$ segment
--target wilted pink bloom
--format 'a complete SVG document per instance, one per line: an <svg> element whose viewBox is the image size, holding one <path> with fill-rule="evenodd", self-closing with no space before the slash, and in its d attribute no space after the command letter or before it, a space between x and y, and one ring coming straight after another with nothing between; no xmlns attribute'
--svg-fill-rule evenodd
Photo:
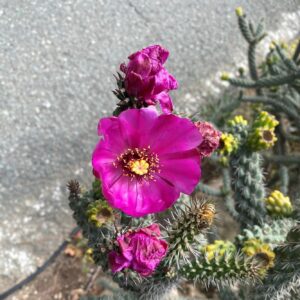
<svg viewBox="0 0 300 300"><path fill-rule="evenodd" d="M113 251L108 254L109 261L113 274L126 268L132 269L137 272L142 276L148 276L152 274L166 253L168 246L166 241L160 239L160 230L158 224L153 224L149 226L133 232L128 232L118 237L117 242L119 247L118 251Z"/></svg>
<svg viewBox="0 0 300 300"><path fill-rule="evenodd" d="M125 73L125 89L129 96L133 96L149 105L154 105L158 100L164 113L170 113L173 109L172 101L168 93L169 91L177 88L178 86L176 79L171 75L168 72L163 65L168 58L169 52L165 49L158 45L154 45L143 49L129 56L129 61L127 65L123 64L120 67L121 71Z"/></svg>
<svg viewBox="0 0 300 300"><path fill-rule="evenodd" d="M221 134L222 133L217 130L216 130L212 124L208 122L202 122L198 121L200 122L195 122L195 124L202 136L202 141L198 148L199 152L202 157L206 157L210 156L212 152L216 150L219 146L219 145Z"/></svg>
<svg viewBox="0 0 300 300"><path fill-rule="evenodd" d="M181 192L188 194L192 193L200 178L201 173L200 166L200 158L197 148L201 142L202 138L197 128L190 120L173 115L158 115L156 111L149 108L126 110L117 117L102 118L99 123L98 132L101 138L92 155L92 162L95 176L101 179L103 195L113 207L119 209L129 215L137 217L166 210L177 200Z"/></svg>

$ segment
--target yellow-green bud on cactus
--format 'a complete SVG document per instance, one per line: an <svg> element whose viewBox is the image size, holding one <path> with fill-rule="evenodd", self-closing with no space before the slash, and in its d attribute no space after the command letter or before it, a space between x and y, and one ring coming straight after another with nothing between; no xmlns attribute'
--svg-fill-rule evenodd
<svg viewBox="0 0 300 300"><path fill-rule="evenodd" d="M274 130L270 129L258 128L254 128L256 129L252 130L250 135L248 139L248 142L252 149L257 151L264 150L268 149L274 146L274 145L277 140Z"/></svg>
<svg viewBox="0 0 300 300"><path fill-rule="evenodd" d="M292 205L288 196L284 196L280 191L276 190L275 190L265 199L266 207L266 208L268 212L271 216L280 217L286 217L292 214L293 209Z"/></svg>
<svg viewBox="0 0 300 300"><path fill-rule="evenodd" d="M287 50L288 53L290 58L292 58L300 41L300 39L295 39L297 40L292 41Z"/></svg>
<svg viewBox="0 0 300 300"><path fill-rule="evenodd" d="M238 115L236 116L232 119L228 121L228 125L231 126L241 125L246 126L248 125L248 121L245 119L244 118L242 115Z"/></svg>
<svg viewBox="0 0 300 300"><path fill-rule="evenodd" d="M85 252L83 258L84 262L89 263L94 263L93 256L93 250L92 248L88 248Z"/></svg>
<svg viewBox="0 0 300 300"><path fill-rule="evenodd" d="M271 129L275 129L275 128L279 123L273 115L265 111L261 111L258 115L254 121L253 126L255 128L264 127L262 128Z"/></svg>
<svg viewBox="0 0 300 300"><path fill-rule="evenodd" d="M275 41L271 41L270 45L269 43L269 48L270 50L274 50L276 47L276 42Z"/></svg>
<svg viewBox="0 0 300 300"><path fill-rule="evenodd" d="M101 200L98 200L88 205L87 212L86 212L88 219L88 221L94 225L94 226L99 227L103 226L105 223L113 221L114 217L113 210L105 201Z"/></svg>
<svg viewBox="0 0 300 300"><path fill-rule="evenodd" d="M224 166L228 166L229 164L229 162L228 157L222 156L220 157L219 158L219 163Z"/></svg>
<svg viewBox="0 0 300 300"><path fill-rule="evenodd" d="M238 141L232 134L228 133L222 133L220 141L220 146L219 151L220 155L225 156L227 156L237 150L238 146Z"/></svg>
<svg viewBox="0 0 300 300"><path fill-rule="evenodd" d="M258 239L251 239L246 241L243 245L242 252L246 255L250 257L252 257L256 255L260 255L263 256L266 261L265 269L267 269L273 266L274 264L275 254L272 250L269 244L265 243Z"/></svg>
<svg viewBox="0 0 300 300"><path fill-rule="evenodd" d="M270 148L274 145L277 140L275 133L275 128L279 123L274 116L265 111L261 111L257 117L254 121L248 137L248 144L252 150L256 151L265 150Z"/></svg>
<svg viewBox="0 0 300 300"><path fill-rule="evenodd" d="M206 245L206 246L202 248L202 251L208 260L210 260L217 256L219 257L223 257L226 253L228 255L233 254L236 252L236 248L234 244L233 243L229 241L219 240L215 240L214 243Z"/></svg>
<svg viewBox="0 0 300 300"><path fill-rule="evenodd" d="M220 78L222 79L220 80L227 81L231 78L230 77L229 73L225 72L222 73Z"/></svg>
<svg viewBox="0 0 300 300"><path fill-rule="evenodd" d="M287 50L289 47L287 43L283 41L280 42L280 47L283 49Z"/></svg>
<svg viewBox="0 0 300 300"><path fill-rule="evenodd" d="M242 17L244 15L243 8L241 7L237 7L235 10L236 14L238 17Z"/></svg>

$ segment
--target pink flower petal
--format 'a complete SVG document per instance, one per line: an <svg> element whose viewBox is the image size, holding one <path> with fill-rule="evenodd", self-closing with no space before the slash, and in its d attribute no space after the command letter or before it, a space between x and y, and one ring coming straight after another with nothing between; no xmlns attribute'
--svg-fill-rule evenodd
<svg viewBox="0 0 300 300"><path fill-rule="evenodd" d="M155 99L159 101L161 108L163 113L168 114L172 113L173 107L172 99L170 97L166 92L163 92L155 96Z"/></svg>
<svg viewBox="0 0 300 300"><path fill-rule="evenodd" d="M173 77L170 73L169 75L169 90L173 90L178 88L178 83L174 76Z"/></svg>
<svg viewBox="0 0 300 300"><path fill-rule="evenodd" d="M113 185L108 185L104 180L102 186L102 190L103 194L112 207L119 209L125 213L131 215L130 212L133 210L136 203L136 180L132 181L127 177L122 175L118 179Z"/></svg>
<svg viewBox="0 0 300 300"><path fill-rule="evenodd" d="M153 91L154 94L158 94L164 91L167 91L177 88L177 82L173 76L171 76L165 68L161 68L161 70L156 74L155 79L155 87Z"/></svg>
<svg viewBox="0 0 300 300"><path fill-rule="evenodd" d="M147 142L147 137L150 133L149 132L153 125L153 124L157 118L157 111L150 109L146 108L144 109L133 109L125 111L119 116L120 126L121 126L122 134L126 140L126 144L127 144L129 148L144 147L148 147L149 145L148 140Z"/></svg>
<svg viewBox="0 0 300 300"><path fill-rule="evenodd" d="M156 179L148 184L143 183L137 185L137 190L136 207L131 210L128 214L134 216L141 216L152 213L157 213L163 211L172 206L174 202L178 199L180 193L172 183L165 180L159 177L156 178Z"/></svg>
<svg viewBox="0 0 300 300"><path fill-rule="evenodd" d="M152 150L161 155L161 154L178 152L190 150L195 148L201 143L202 139L201 135L198 131L196 127L190 120L172 115L160 115L151 130L151 131L156 133L149 138L151 144Z"/></svg>
<svg viewBox="0 0 300 300"><path fill-rule="evenodd" d="M143 53L139 53L141 54L137 55L132 59L130 61L127 66L127 72L133 72L141 76L141 77L145 77L149 75L151 71L152 66L151 65L151 61L148 55Z"/></svg>
<svg viewBox="0 0 300 300"><path fill-rule="evenodd" d="M123 257L127 260L129 261L133 259L133 257L132 253L133 247L129 244L130 242L130 233L128 238L126 234L117 238L118 243Z"/></svg>
<svg viewBox="0 0 300 300"><path fill-rule="evenodd" d="M122 136L122 133L120 128L120 124L119 120L115 117L110 117L108 118L104 118L99 121L98 128L98 134L103 136L104 140L101 141L101 147L106 148L108 152L109 150L114 153L116 154L120 154L124 149L128 147L126 143L126 139Z"/></svg>
<svg viewBox="0 0 300 300"><path fill-rule="evenodd" d="M187 194L191 194L201 178L200 157L199 152L195 149L182 153L175 153L164 155L161 159L161 171L159 175L160 176L171 182L182 192Z"/></svg>
<svg viewBox="0 0 300 300"><path fill-rule="evenodd" d="M113 251L108 254L108 258L110 266L111 269L113 273L119 272L125 268L129 267L130 263L130 262L126 260L123 256L118 254L116 251Z"/></svg>
<svg viewBox="0 0 300 300"><path fill-rule="evenodd" d="M146 50L150 58L153 59L159 60L161 64L164 64L166 61L169 55L169 51L165 49L159 45L153 45L148 47L142 50Z"/></svg>
<svg viewBox="0 0 300 300"><path fill-rule="evenodd" d="M154 223L147 227L140 229L140 231L145 233L149 235L154 235L158 237L160 237L161 234L160 231L159 225Z"/></svg>

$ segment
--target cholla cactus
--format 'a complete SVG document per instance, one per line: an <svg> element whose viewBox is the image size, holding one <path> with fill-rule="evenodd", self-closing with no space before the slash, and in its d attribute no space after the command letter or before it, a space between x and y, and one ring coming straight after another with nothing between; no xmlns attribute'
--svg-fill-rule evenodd
<svg viewBox="0 0 300 300"><path fill-rule="evenodd" d="M181 273L187 278L196 282L201 282L209 286L210 284L221 285L230 284L234 282L249 282L257 280L261 277L260 273L265 263L264 258L257 256L249 258L240 254L233 254L230 250L229 253L226 252L221 255L216 254L212 259L208 259L207 257L203 256L183 267Z"/></svg>
<svg viewBox="0 0 300 300"><path fill-rule="evenodd" d="M263 175L261 165L261 158L259 154L255 152L251 152L243 146L241 146L235 155L233 155L230 161L230 164L233 181L232 183L234 188L235 196L235 205L236 209L239 214L239 219L243 228L250 226L262 224L266 216L266 211L264 205L265 192L263 180Z"/></svg>
<svg viewBox="0 0 300 300"><path fill-rule="evenodd" d="M265 199L266 205L267 210L270 215L276 217L287 217L291 215L293 211L293 209L292 205L288 196L284 196L280 191L276 190L275 190Z"/></svg>
<svg viewBox="0 0 300 300"><path fill-rule="evenodd" d="M166 265L169 267L175 263L178 269L180 268L180 263L182 260L186 263L189 259L191 252L194 256L198 255L199 242L201 244L206 243L206 241L201 234L212 225L216 212L215 207L212 203L200 202L194 199L191 207L188 207L184 210L179 209L173 213L172 218L168 221L170 228L168 231L169 241L170 247L169 252L166 258Z"/></svg>
<svg viewBox="0 0 300 300"><path fill-rule="evenodd" d="M290 171L297 175L300 157L288 155L288 141L300 141L294 131L287 133L285 125L300 129L299 62L300 44L291 59L282 46L274 44L260 70L256 66L256 45L266 36L261 22L256 28L248 19L240 7L236 11L241 32L248 44L248 60L250 79L246 78L246 72L240 70L240 78L234 78L225 72L221 77L234 86L254 89L256 96L245 96L242 92L231 101L227 100L213 108L210 121L216 119L215 126L199 118L189 119L172 114L173 104L168 92L177 88L177 80L163 67L169 55L167 50L157 45L147 47L129 56L129 63L121 65L121 73L117 77L117 88L114 92L119 101L112 117L102 118L99 123L99 133L101 137L92 155L93 172L96 178L90 191L83 192L77 181L71 181L68 186L70 192L69 201L75 219L87 239L93 261L118 284L121 290L114 291L113 299L166 299L166 294L183 280L203 283L207 286L220 289L220 299L274 299L279 299L283 295L292 300L299 290L299 270L300 266L299 229L297 208L293 209L288 196ZM199 190L215 197L223 197L231 216L236 220L241 231L233 242L219 239L217 229L212 227L216 212L214 204L206 199L200 201L195 197L181 196ZM202 159L209 160L216 165L223 177L223 187L215 188L200 182ZM240 113L227 122L227 118L243 102L257 103L254 114L247 114L247 121ZM267 197L265 185L272 190L279 184L281 192L276 190ZM258 282L263 283L258 290L251 287ZM156 104L160 105L162 115L154 108ZM273 166L272 161L279 165L279 171ZM270 173L265 179L266 169ZM229 285L234 284L235 290Z"/></svg>

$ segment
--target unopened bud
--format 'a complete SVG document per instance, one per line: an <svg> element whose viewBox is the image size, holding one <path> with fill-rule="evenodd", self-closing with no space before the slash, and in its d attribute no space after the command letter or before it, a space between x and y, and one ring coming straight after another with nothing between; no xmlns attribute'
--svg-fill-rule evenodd
<svg viewBox="0 0 300 300"><path fill-rule="evenodd" d="M244 15L243 8L241 7L237 7L235 10L236 14L238 17L242 17Z"/></svg>

